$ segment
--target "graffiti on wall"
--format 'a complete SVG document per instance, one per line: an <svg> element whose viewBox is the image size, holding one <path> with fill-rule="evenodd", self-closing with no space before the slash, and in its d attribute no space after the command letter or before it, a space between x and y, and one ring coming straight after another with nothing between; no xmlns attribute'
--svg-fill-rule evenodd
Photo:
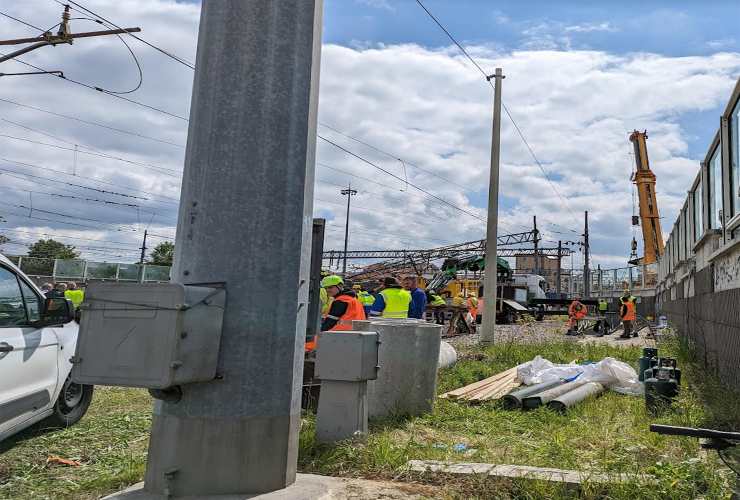
<svg viewBox="0 0 740 500"><path fill-rule="evenodd" d="M720 291L727 290L736 288L740 288L740 251L735 251L714 261L714 291Z"/></svg>

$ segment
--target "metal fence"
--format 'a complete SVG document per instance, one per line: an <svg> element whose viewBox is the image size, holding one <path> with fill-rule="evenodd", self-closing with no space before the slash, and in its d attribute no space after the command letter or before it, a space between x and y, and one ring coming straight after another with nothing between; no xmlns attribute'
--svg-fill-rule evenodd
<svg viewBox="0 0 740 500"><path fill-rule="evenodd" d="M52 281L75 281L84 282L92 280L118 281L129 282L164 282L170 280L170 267L146 264L141 265L137 264L100 262L85 260L74 260L42 258L23 256L8 256L8 258L26 274L34 278Z"/></svg>

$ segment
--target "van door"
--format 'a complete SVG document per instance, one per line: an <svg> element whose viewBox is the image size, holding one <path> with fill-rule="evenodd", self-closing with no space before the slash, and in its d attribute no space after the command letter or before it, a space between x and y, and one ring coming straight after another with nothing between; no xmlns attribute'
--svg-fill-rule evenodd
<svg viewBox="0 0 740 500"><path fill-rule="evenodd" d="M51 406L57 383L57 359L58 339L51 328L36 328L30 325L39 318L43 303L40 295L11 269L0 266L0 434L20 424Z"/></svg>

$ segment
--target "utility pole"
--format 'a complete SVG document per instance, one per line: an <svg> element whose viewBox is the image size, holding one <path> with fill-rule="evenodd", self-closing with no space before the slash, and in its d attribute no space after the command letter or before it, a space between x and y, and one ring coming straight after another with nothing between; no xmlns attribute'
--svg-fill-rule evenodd
<svg viewBox="0 0 740 500"><path fill-rule="evenodd" d="M140 265L144 264L145 257L145 253L147 249L146 243L147 241L148 230L145 229L144 233L143 242L141 249L140 261L139 262Z"/></svg>
<svg viewBox="0 0 740 500"><path fill-rule="evenodd" d="M491 153L489 183L486 243L484 289L484 304L480 340L481 344L493 344L495 339L495 332L497 285L497 232L499 181L500 147L501 119L501 101L503 73L501 68L496 68L494 75L488 77L488 80L494 79L494 97Z"/></svg>
<svg viewBox="0 0 740 500"><path fill-rule="evenodd" d="M182 385L180 400L155 401L144 489L153 497L215 497L219 495L247 496L281 489L295 482L301 418L301 393L311 262L312 219L321 38L322 0L207 0L202 3L195 71L172 276L173 282L225 287L226 295L217 378L211 382Z"/></svg>
<svg viewBox="0 0 740 500"><path fill-rule="evenodd" d="M560 298L561 290L561 272L562 250L562 241L558 241L557 260L556 283L556 293L558 294L558 298Z"/></svg>
<svg viewBox="0 0 740 500"><path fill-rule="evenodd" d="M350 209L351 197L357 194L357 191L351 188L351 183L348 183L348 188L341 190L341 194L347 196L347 202L346 221L345 225L344 248L344 256L342 270L342 277L346 276L347 261L348 241L349 224L350 216Z"/></svg>
<svg viewBox="0 0 740 500"><path fill-rule="evenodd" d="M537 227L537 221L536 214L533 218L533 225L534 247L534 265L533 274L538 276L539 272L539 258L538 254L539 234Z"/></svg>
<svg viewBox="0 0 740 500"><path fill-rule="evenodd" d="M584 288L584 298L590 297L591 289L591 280L589 262L589 254L590 250L589 241L588 215L588 211L585 211L584 235L584 268L583 272Z"/></svg>
<svg viewBox="0 0 740 500"><path fill-rule="evenodd" d="M105 30L91 32L71 33L69 28L70 14L70 6L66 4L62 17L62 21L56 34L55 35L48 31L36 37L6 40L0 40L0 46L27 44L33 44L3 56L0 56L0 63L4 62L39 48L47 46L55 46L61 44L72 44L75 39L111 35L118 35L128 33L133 33L142 31L139 27ZM39 74L39 72L30 72L24 74ZM58 71L52 71L51 73L62 73Z"/></svg>

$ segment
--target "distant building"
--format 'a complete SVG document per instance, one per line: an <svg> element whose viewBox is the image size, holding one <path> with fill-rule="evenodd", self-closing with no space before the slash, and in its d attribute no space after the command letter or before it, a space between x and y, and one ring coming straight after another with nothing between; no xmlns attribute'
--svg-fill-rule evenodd
<svg viewBox="0 0 740 500"><path fill-rule="evenodd" d="M516 273L534 274L536 269L538 274L545 278L549 289L556 290L556 283L558 264L557 258L540 255L538 257L538 265L535 266L535 255L521 255L516 257ZM562 273L564 278L565 273Z"/></svg>

